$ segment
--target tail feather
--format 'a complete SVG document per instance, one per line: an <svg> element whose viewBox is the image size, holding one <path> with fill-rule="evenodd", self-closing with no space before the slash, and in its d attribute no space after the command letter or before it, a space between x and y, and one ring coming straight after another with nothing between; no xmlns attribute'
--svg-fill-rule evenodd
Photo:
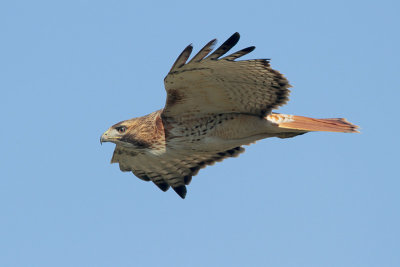
<svg viewBox="0 0 400 267"><path fill-rule="evenodd" d="M360 132L357 130L359 127L349 122L343 118L338 118L318 119L294 115L276 114L267 115L267 119L272 122L278 124L279 128L294 130L303 131L325 131L332 132L355 133Z"/></svg>

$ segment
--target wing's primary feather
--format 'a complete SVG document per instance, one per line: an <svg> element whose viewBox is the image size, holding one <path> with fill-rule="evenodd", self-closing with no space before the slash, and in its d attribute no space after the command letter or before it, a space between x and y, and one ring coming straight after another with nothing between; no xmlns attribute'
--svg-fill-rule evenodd
<svg viewBox="0 0 400 267"><path fill-rule="evenodd" d="M201 60L205 57L211 52L213 48L216 43L217 40L215 38L208 43L192 58L189 63L193 62L197 62Z"/></svg>
<svg viewBox="0 0 400 267"><path fill-rule="evenodd" d="M247 54L251 52L255 49L255 46L251 46L236 52L227 56L221 59L230 60L232 61Z"/></svg>
<svg viewBox="0 0 400 267"><path fill-rule="evenodd" d="M193 47L192 45L188 45L178 57L177 59L171 68L170 72L175 69L182 67L186 62L190 55L193 49Z"/></svg>
<svg viewBox="0 0 400 267"><path fill-rule="evenodd" d="M236 32L229 38L219 47L209 56L208 55L207 59L217 59L221 56L228 52L232 47L236 45L240 38L240 36L238 32Z"/></svg>

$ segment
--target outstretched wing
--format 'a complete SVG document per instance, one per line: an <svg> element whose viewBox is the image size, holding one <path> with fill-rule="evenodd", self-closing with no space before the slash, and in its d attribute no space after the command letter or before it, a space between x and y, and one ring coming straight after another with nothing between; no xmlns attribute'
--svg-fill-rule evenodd
<svg viewBox="0 0 400 267"><path fill-rule="evenodd" d="M181 198L185 198L187 190L186 187L191 181L192 177L196 175L200 169L229 157L234 157L243 152L245 148L238 147L219 153L189 153L190 151L169 150L163 155L139 154L131 149L117 145L112 158L111 163L119 163L121 171L130 171L139 178L145 181L153 181L162 191L166 191L171 187Z"/></svg>
<svg viewBox="0 0 400 267"><path fill-rule="evenodd" d="M215 39L211 41L203 48L186 64L192 50L191 44L181 53L164 80L167 97L166 105L163 112L163 116L170 117L177 117L195 114L198 115L214 113L243 113L264 116L288 101L290 85L285 77L277 71L271 68L268 60L262 59L235 61L236 59L253 51L255 47L249 47L222 58L238 41L240 37L239 33L235 33L217 49L207 57L216 41Z"/></svg>

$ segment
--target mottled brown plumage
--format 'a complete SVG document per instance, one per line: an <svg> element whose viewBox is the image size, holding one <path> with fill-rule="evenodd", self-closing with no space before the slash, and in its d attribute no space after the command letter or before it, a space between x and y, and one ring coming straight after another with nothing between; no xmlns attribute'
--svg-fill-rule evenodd
<svg viewBox="0 0 400 267"><path fill-rule="evenodd" d="M357 132L357 127L343 119L316 119L298 116L273 113L271 112L288 101L290 85L284 76L271 68L268 60L263 59L236 61L236 59L253 51L255 47L248 47L222 58L239 40L239 34L235 33L209 56L216 41L212 40L187 63L186 63L192 51L192 45L186 47L174 64L164 80L167 98L165 107L148 115L120 122L109 128L101 137L101 142L114 142L116 146L111 162L119 164L121 171L130 171L139 178L145 181L151 181L163 191L167 191L171 187L183 199L186 195L186 186L191 182L192 176L196 175L200 169L229 157L235 157L244 151L243 145L247 145L264 138L272 137L287 138L314 131Z"/></svg>

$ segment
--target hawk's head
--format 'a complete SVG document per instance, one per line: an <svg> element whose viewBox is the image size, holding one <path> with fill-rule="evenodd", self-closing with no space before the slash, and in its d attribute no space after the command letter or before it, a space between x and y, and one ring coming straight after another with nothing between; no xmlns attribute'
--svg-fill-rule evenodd
<svg viewBox="0 0 400 267"><path fill-rule="evenodd" d="M107 142L111 142L116 143L123 142L123 140L127 135L130 131L129 131L132 126L132 122L131 124L129 120L125 121L123 121L116 124L112 126L105 132L103 134L100 139L100 143Z"/></svg>
<svg viewBox="0 0 400 267"><path fill-rule="evenodd" d="M138 118L132 119L120 122L112 126L105 132L103 134L100 139L100 143L106 142L110 142L127 147L139 149L147 148L151 145L147 143L143 137L143 128L142 124Z"/></svg>

